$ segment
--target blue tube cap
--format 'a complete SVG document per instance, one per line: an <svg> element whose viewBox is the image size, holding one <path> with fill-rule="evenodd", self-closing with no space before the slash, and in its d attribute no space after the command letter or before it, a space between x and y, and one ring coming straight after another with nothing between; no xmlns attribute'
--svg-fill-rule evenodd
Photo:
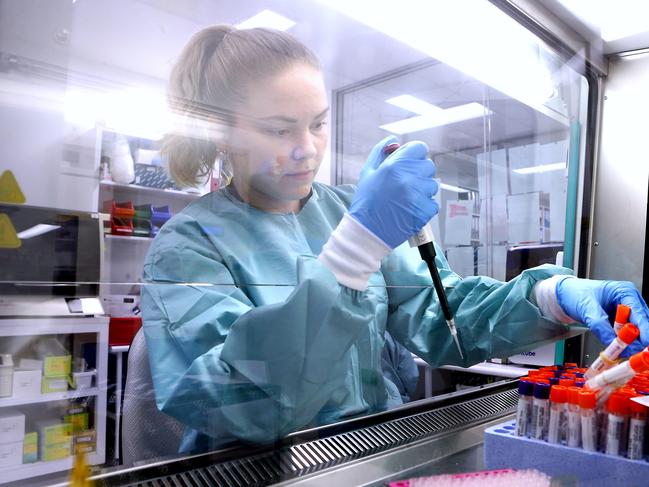
<svg viewBox="0 0 649 487"><path fill-rule="evenodd" d="M534 383L526 381L519 381L518 387L518 391L520 395L531 396L533 395L534 385Z"/></svg>
<svg viewBox="0 0 649 487"><path fill-rule="evenodd" d="M538 384L534 384L534 390L533 394L535 398L542 399L549 399L551 386L550 384L536 383Z"/></svg>

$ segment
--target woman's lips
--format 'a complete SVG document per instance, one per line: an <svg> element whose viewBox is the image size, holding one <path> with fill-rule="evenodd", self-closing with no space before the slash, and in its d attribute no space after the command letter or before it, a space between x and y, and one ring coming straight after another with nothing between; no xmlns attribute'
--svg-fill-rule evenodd
<svg viewBox="0 0 649 487"><path fill-rule="evenodd" d="M307 171L297 172L285 174L285 177L287 177L291 179L300 180L308 180L312 178L313 176L314 171L313 170L309 170Z"/></svg>

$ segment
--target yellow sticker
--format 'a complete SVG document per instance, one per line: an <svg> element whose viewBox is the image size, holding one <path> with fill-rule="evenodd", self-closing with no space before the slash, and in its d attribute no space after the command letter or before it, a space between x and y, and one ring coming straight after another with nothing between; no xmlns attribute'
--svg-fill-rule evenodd
<svg viewBox="0 0 649 487"><path fill-rule="evenodd" d="M0 202L24 204L26 199L15 177L11 171L7 170L0 175Z"/></svg>
<svg viewBox="0 0 649 487"><path fill-rule="evenodd" d="M18 237L15 229L8 215L4 214L0 214L0 248L18 249L21 245L21 241Z"/></svg>

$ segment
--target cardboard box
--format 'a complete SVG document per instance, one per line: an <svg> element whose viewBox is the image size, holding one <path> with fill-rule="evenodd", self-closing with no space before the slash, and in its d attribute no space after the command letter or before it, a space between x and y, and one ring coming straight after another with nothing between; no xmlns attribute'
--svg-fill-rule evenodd
<svg viewBox="0 0 649 487"><path fill-rule="evenodd" d="M18 410L13 408L0 408L0 443L11 443L20 441L22 443L25 433L25 415Z"/></svg>
<svg viewBox="0 0 649 487"><path fill-rule="evenodd" d="M15 466L22 464L23 456L23 443L22 439L19 441L4 443L0 443L0 468L10 467Z"/></svg>
<svg viewBox="0 0 649 487"><path fill-rule="evenodd" d="M72 360L69 351L55 338L49 338L38 341L35 346L38 356L43 360L43 375L47 377L52 377L69 376L71 372L71 368Z"/></svg>
<svg viewBox="0 0 649 487"><path fill-rule="evenodd" d="M46 393L65 392L68 390L69 380L67 376L49 377L43 376L41 384L41 393L46 394Z"/></svg>
<svg viewBox="0 0 649 487"><path fill-rule="evenodd" d="M43 375L46 377L52 377L69 376L71 372L71 364L72 362L71 355L64 355L62 356L48 356L43 358Z"/></svg>
<svg viewBox="0 0 649 487"><path fill-rule="evenodd" d="M69 457L72 452L72 442L71 438L66 439L68 440L62 442L49 444L42 446L39 450L39 454L42 461L49 461L58 460Z"/></svg>
<svg viewBox="0 0 649 487"><path fill-rule="evenodd" d="M82 452L86 454L92 453L96 451L96 442L92 442L88 443L83 443L75 444L74 447L74 453L77 454L82 453Z"/></svg>
<svg viewBox="0 0 649 487"><path fill-rule="evenodd" d="M89 424L89 412L83 412L81 413L65 415L64 418L64 422L71 425L72 434L76 434L88 430Z"/></svg>
<svg viewBox="0 0 649 487"><path fill-rule="evenodd" d="M30 432L25 434L23 445L23 458L22 463L32 463L38 460L38 432Z"/></svg>
<svg viewBox="0 0 649 487"><path fill-rule="evenodd" d="M96 443L96 430L90 430L82 431L76 434L73 439L73 442L75 445L83 443Z"/></svg>
<svg viewBox="0 0 649 487"><path fill-rule="evenodd" d="M19 368L14 369L13 382L13 398L27 398L40 395L41 391L41 369L24 369Z"/></svg>
<svg viewBox="0 0 649 487"><path fill-rule="evenodd" d="M72 433L72 425L68 423L64 423L59 420L44 420L36 422L36 428L38 432L39 446L41 449L46 446L62 443L71 439Z"/></svg>

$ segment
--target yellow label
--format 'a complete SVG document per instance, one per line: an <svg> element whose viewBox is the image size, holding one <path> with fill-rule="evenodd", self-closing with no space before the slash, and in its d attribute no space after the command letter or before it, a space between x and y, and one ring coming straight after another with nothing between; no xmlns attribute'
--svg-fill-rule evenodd
<svg viewBox="0 0 649 487"><path fill-rule="evenodd" d="M15 229L9 218L7 214L0 214L0 248L18 249L21 245L21 241L18 237Z"/></svg>
<svg viewBox="0 0 649 487"><path fill-rule="evenodd" d="M15 177L11 171L7 170L0 175L0 202L25 204L26 199Z"/></svg>
<svg viewBox="0 0 649 487"><path fill-rule="evenodd" d="M46 377L52 377L69 376L71 372L71 355L66 355L64 356L48 356L44 357L43 368L43 375Z"/></svg>

